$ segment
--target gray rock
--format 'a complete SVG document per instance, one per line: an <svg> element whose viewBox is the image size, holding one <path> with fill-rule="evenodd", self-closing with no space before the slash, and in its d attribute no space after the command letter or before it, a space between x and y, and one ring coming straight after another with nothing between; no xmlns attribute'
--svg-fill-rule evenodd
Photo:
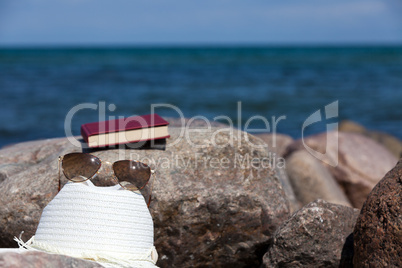
<svg viewBox="0 0 402 268"><path fill-rule="evenodd" d="M402 159L400 159L397 165L377 184L368 197L357 220L354 231L354 244L355 252L353 263L355 267L402 267Z"/></svg>
<svg viewBox="0 0 402 268"><path fill-rule="evenodd" d="M277 172L279 176L281 184L289 201L290 211L292 213L301 208L300 203L297 199L287 174L286 169L286 162L284 158L283 159L283 154L286 150L287 146L293 142L293 139L289 136L281 134L263 133L261 134L254 134L255 137L259 138L266 143L266 147L268 151L271 156L276 158L277 168Z"/></svg>
<svg viewBox="0 0 402 268"><path fill-rule="evenodd" d="M282 157L288 145L295 141L290 136L282 134L263 133L261 134L252 134L256 137L264 141L270 157L276 158L277 167L276 171L282 187L285 192L286 196L289 201L289 205L290 213L292 213L301 207L294 193L286 172L286 163ZM205 129L209 127L229 128L230 126L216 121L204 120L200 119L182 118L165 118L169 122L169 126L180 127L192 128L197 129ZM282 164L278 162L282 160Z"/></svg>
<svg viewBox="0 0 402 268"><path fill-rule="evenodd" d="M299 140L288 146L288 154L296 150L304 149L306 145L313 151L320 153L320 161L327 167L338 183L342 187L353 206L360 209L372 189L391 168L397 163L397 159L385 148L371 139L358 134L333 131L311 136L304 139L304 144Z"/></svg>
<svg viewBox="0 0 402 268"><path fill-rule="evenodd" d="M62 255L53 254L49 254L41 252L28 252L24 253L0 253L0 267L4 267L12 268L10 267L39 268L53 268L57 267L72 268L78 267L83 268L100 268L105 267L94 262L70 257Z"/></svg>
<svg viewBox="0 0 402 268"><path fill-rule="evenodd" d="M0 183L7 178L32 166L42 161L52 155L60 151L61 141L66 139L49 139L47 140L26 142L7 146L1 149L0 160ZM43 147L42 144L47 144Z"/></svg>
<svg viewBox="0 0 402 268"><path fill-rule="evenodd" d="M303 206L315 200L320 199L324 200L328 202L352 207L346 196L326 167L323 166L320 161L315 158L307 152L302 149L291 154L286 160L287 168L287 172L297 198Z"/></svg>
<svg viewBox="0 0 402 268"><path fill-rule="evenodd" d="M253 134L257 137L263 140L268 146L269 151L273 152L274 153L278 156L284 156L287 150L287 146L294 142L293 138L288 135L276 133L263 133L259 134Z"/></svg>
<svg viewBox="0 0 402 268"><path fill-rule="evenodd" d="M310 203L295 213L286 221L281 225L275 233L272 243L263 259L263 267L269 267L352 267L353 251L353 242L352 235L353 229L359 210L344 206L328 203L322 200L318 200Z"/></svg>
<svg viewBox="0 0 402 268"><path fill-rule="evenodd" d="M167 139L166 150L142 149L112 149L91 151L103 160L113 162L119 159L134 159L149 163L157 170L150 209L154 221L155 231L155 245L159 254L158 267L226 266L234 264L238 267L259 265L261 261L261 249L265 248L274 231L289 215L288 201L282 188L275 168L269 165L270 157L267 149L251 147L244 136L254 144L264 144L261 140L240 131L234 130L231 136L228 129L214 128L210 131L169 127L171 138ZM23 239L27 240L34 234L43 208L57 193L58 177L58 156L74 151L82 151L81 147L76 147L66 139L58 139L16 145L0 150L1 165L12 163L18 166L20 161L25 168L19 167L19 171L5 177L0 186L2 197L0 201L0 221L3 227L0 231L1 246L5 247L16 246L13 237L24 231ZM101 172L93 182L99 185L108 185L111 181L110 176ZM31 155L26 162L26 153Z"/></svg>
<svg viewBox="0 0 402 268"><path fill-rule="evenodd" d="M279 177L281 185L289 202L290 213L294 212L302 207L301 203L297 198L288 176L286 169L286 165L282 167L277 168L277 173Z"/></svg>
<svg viewBox="0 0 402 268"><path fill-rule="evenodd" d="M57 170L58 156L63 152L63 148L70 150L78 150L69 143L67 139L50 139L48 140L35 141L16 144L0 150L0 174L2 174L2 180L0 184L0 191L1 195L0 204L0 222L2 227L0 231L0 247L4 247L8 248L17 246L13 238L24 231L23 239L28 240L35 232L42 210L46 205L57 193L58 189Z"/></svg>

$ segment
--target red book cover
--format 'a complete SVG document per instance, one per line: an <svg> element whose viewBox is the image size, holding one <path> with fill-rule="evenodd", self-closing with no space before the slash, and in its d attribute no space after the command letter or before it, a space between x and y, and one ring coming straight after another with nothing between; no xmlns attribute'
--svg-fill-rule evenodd
<svg viewBox="0 0 402 268"><path fill-rule="evenodd" d="M88 143L91 136L95 136L105 134L111 134L119 132L124 132L136 130L155 128L167 126L169 123L157 114L147 114L149 115L135 116L106 121L88 123L81 125L81 134L84 140ZM101 145L93 146L90 145L90 147L97 147L105 145L114 145L122 143L131 142L135 142L153 139L158 139L167 138L171 136L165 134L161 137L154 137L145 139L121 141L117 140L114 142Z"/></svg>

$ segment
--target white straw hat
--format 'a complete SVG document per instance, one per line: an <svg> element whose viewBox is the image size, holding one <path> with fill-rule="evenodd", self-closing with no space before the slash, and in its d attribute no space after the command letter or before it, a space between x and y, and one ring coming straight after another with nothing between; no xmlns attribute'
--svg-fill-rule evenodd
<svg viewBox="0 0 402 268"><path fill-rule="evenodd" d="M91 180L79 183L68 182L48 205L44 208L35 236L25 243L20 240L16 239L20 246L29 249L33 249L96 261L106 267L156 267L157 253L153 245L153 221L143 196L138 192L134 192L122 189L120 185L109 187L95 187Z"/></svg>

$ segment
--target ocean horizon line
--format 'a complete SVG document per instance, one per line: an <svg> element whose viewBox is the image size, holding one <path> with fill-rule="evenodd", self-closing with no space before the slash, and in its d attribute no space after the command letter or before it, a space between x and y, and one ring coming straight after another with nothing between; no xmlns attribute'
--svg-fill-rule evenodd
<svg viewBox="0 0 402 268"><path fill-rule="evenodd" d="M402 42L373 42L371 43L170 43L158 44L154 43L140 44L142 43L134 44L115 44L117 43L109 44L106 43L102 44L27 44L0 44L0 50L21 50L25 49L40 50L74 50L97 49L103 50L112 49L178 49L248 49L252 48L259 49L285 49L302 48L306 49L329 48L333 49L336 48L358 48L356 49L365 48L375 48L379 47L384 48L402 48Z"/></svg>

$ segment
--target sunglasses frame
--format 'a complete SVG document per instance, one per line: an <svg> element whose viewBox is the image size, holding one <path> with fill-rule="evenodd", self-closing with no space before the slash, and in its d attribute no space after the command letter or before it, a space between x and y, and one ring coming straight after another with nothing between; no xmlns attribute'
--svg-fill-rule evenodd
<svg viewBox="0 0 402 268"><path fill-rule="evenodd" d="M74 153L69 153L58 157L58 192L60 192L61 188L61 171L62 171L64 175L69 181L76 182L83 182L89 180L93 178L98 174L101 169L102 165L102 163L106 163L112 166L113 174L113 178L123 189L131 191L134 191L143 189L148 184L151 177L153 177L150 192L149 198L147 203L147 207L149 207L151 202L153 186L155 179L155 170L151 169L152 168L148 165L142 162L135 160L123 160L124 161L129 161L139 163L148 167L149 167L150 171L150 175L147 181L144 185L144 186L135 190L131 190L127 188L123 185L120 182L113 168L113 164L117 162L122 160L115 161L116 162L112 163L108 161L103 161L98 157L92 154L88 153L83 153L78 152ZM88 178L81 176L86 179L80 181L75 181L71 179L68 178L65 173L62 164L64 157L70 154L78 154L89 155L99 160L100 164L98 168L94 174Z"/></svg>

